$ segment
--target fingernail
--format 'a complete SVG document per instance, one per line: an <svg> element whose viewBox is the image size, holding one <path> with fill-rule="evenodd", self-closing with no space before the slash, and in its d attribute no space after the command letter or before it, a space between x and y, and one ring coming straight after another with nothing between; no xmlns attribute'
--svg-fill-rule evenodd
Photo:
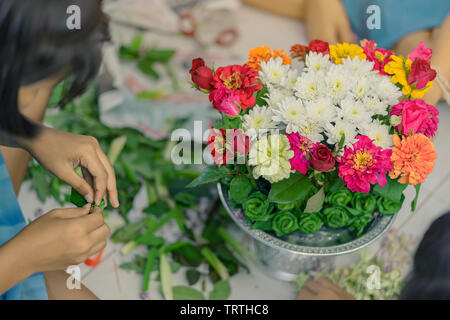
<svg viewBox="0 0 450 320"><path fill-rule="evenodd" d="M88 194L84 196L85 200L89 203L92 203L93 201L93 196L92 194Z"/></svg>

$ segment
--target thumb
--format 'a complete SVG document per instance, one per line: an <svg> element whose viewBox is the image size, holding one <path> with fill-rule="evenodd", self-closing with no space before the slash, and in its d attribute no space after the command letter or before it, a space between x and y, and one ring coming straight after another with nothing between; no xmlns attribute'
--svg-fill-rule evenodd
<svg viewBox="0 0 450 320"><path fill-rule="evenodd" d="M72 169L70 169L70 174L69 174L61 179L74 188L79 194L83 196L88 203L92 203L94 200L94 192L90 184L84 179L80 176Z"/></svg>

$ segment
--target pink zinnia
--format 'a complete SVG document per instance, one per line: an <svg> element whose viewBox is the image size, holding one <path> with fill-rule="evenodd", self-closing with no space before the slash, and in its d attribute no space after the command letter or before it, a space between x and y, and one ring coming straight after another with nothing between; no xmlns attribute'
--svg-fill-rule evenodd
<svg viewBox="0 0 450 320"><path fill-rule="evenodd" d="M432 49L428 48L424 43L423 41L420 41L418 45L410 54L408 58L412 61L416 60L418 58L425 60L427 62L429 62L432 56Z"/></svg>
<svg viewBox="0 0 450 320"><path fill-rule="evenodd" d="M337 161L340 163L338 167L339 175L343 180L344 184L353 192L370 193L370 185L378 183L383 187L387 184L386 176L386 172L391 170L390 158L393 150L382 150L382 148L374 145L372 140L365 136L356 136L357 142L353 144L352 148L345 147L343 156Z"/></svg>
<svg viewBox="0 0 450 320"><path fill-rule="evenodd" d="M377 48L376 43L372 40L368 40L362 48L366 56L366 60L374 62L374 66L373 70L377 71L381 74L384 75L388 74L384 70L384 66L391 60L390 56L394 53L391 51L381 48Z"/></svg>
<svg viewBox="0 0 450 320"><path fill-rule="evenodd" d="M420 99L416 99L414 100L404 100L398 104L392 107L391 115L401 116L401 124L395 127L396 131L404 135L408 135L412 132L417 133L421 133L429 138L434 136L437 130L439 121L438 117L439 111L433 106L426 103Z"/></svg>
<svg viewBox="0 0 450 320"><path fill-rule="evenodd" d="M307 156L310 152L313 152L315 147L320 144L315 144L307 138L302 136L298 133L291 133L286 135L290 143L291 148L294 152L294 157L290 159L291 169L298 171L303 174L306 174L309 166L310 162Z"/></svg>
<svg viewBox="0 0 450 320"><path fill-rule="evenodd" d="M238 115L240 111L240 107L239 106L240 102L240 98L235 91L231 90L224 86L220 86L217 90L214 90L214 95L210 96L212 97L213 107L219 111L234 117Z"/></svg>

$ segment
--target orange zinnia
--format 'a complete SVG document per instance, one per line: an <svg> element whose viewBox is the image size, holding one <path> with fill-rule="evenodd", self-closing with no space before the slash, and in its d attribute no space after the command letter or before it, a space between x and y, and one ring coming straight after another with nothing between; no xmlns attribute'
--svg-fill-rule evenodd
<svg viewBox="0 0 450 320"><path fill-rule="evenodd" d="M437 154L431 141L424 134L415 134L413 135L401 138L396 135L393 136L394 148L393 146L391 159L392 169L389 174L392 179L394 179L400 176L398 181L401 183L407 183L414 185L424 182L427 176L433 169L435 164L434 161L437 157Z"/></svg>
<svg viewBox="0 0 450 320"><path fill-rule="evenodd" d="M260 62L264 61L266 62L273 58L279 57L283 59L283 64L290 64L291 60L286 53L282 50L278 51L279 50L272 49L266 45L263 47L257 47L250 50L249 54L249 58L246 64L257 70L261 70Z"/></svg>

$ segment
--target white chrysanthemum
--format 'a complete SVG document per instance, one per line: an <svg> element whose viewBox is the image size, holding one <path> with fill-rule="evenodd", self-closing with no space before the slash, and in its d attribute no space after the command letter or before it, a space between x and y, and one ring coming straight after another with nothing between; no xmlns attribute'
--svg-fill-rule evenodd
<svg viewBox="0 0 450 320"><path fill-rule="evenodd" d="M293 97L293 92L290 90L285 89L277 86L274 86L268 85L267 90L268 88L268 96L264 99L267 103L270 108L273 109L278 110L279 108L279 103L284 99L288 97Z"/></svg>
<svg viewBox="0 0 450 320"><path fill-rule="evenodd" d="M370 122L372 114L366 109L363 103L355 99L351 96L348 96L339 103L341 108L338 113L345 121L350 122L359 127L362 124Z"/></svg>
<svg viewBox="0 0 450 320"><path fill-rule="evenodd" d="M362 78L358 78L351 89L352 95L358 99L362 100L370 93L371 89L371 84L367 77L360 77Z"/></svg>
<svg viewBox="0 0 450 320"><path fill-rule="evenodd" d="M285 135L279 134L273 134L271 135L263 135L254 143L252 143L249 154L249 158L248 162L250 166L253 166L253 177L256 179L262 176L271 183L273 183L290 177L291 167L289 160L294 156L294 153L290 147L289 141Z"/></svg>
<svg viewBox="0 0 450 320"><path fill-rule="evenodd" d="M312 118L324 124L329 122L334 121L337 115L337 107L333 103L331 99L327 97L322 97L314 101L309 101L305 102L305 105L308 115Z"/></svg>
<svg viewBox="0 0 450 320"><path fill-rule="evenodd" d="M289 65L283 65L283 60L280 58L270 59L270 60L266 62L261 62L261 70L259 73L261 80L266 84L280 85L282 80L286 77L289 70Z"/></svg>
<svg viewBox="0 0 450 320"><path fill-rule="evenodd" d="M374 89L377 96L388 104L393 105L397 104L402 95L402 93L396 85L391 82L390 77L387 76L377 75L378 76L371 79L377 79L373 84Z"/></svg>
<svg viewBox="0 0 450 320"><path fill-rule="evenodd" d="M281 86L287 89L288 89L292 90L296 83L299 76L299 74L298 70L294 69L290 69L285 76L281 81Z"/></svg>
<svg viewBox="0 0 450 320"><path fill-rule="evenodd" d="M301 135L309 139L314 143L318 143L323 141L323 137L321 133L323 132L323 127L322 122L309 116L308 116L300 120L302 121L295 126L297 130L292 132L297 132Z"/></svg>
<svg viewBox="0 0 450 320"><path fill-rule="evenodd" d="M344 68L345 69L351 72L356 76L359 78L363 77L371 73L373 69L375 63L367 60L362 60L361 62L358 57L354 57L352 60L349 56L345 60L343 60L343 64L342 64Z"/></svg>
<svg viewBox="0 0 450 320"><path fill-rule="evenodd" d="M321 53L314 52L310 52L306 57L305 60L305 64L309 71L316 72L322 72L326 73L328 71L332 64L329 59L330 59L330 55L324 55Z"/></svg>
<svg viewBox="0 0 450 320"><path fill-rule="evenodd" d="M325 133L327 137L327 143L332 145L339 143L343 135L345 136L344 141L344 146L351 146L356 140L355 138L357 134L356 126L352 123L341 120L337 120L334 125L328 123L325 128L326 129Z"/></svg>
<svg viewBox="0 0 450 320"><path fill-rule="evenodd" d="M280 122L286 125L286 129L287 133L298 132L298 125L306 115L306 111L301 100L297 99L294 97L289 97L282 100L279 104L278 110L273 110L273 114L272 121Z"/></svg>
<svg viewBox="0 0 450 320"><path fill-rule="evenodd" d="M318 73L308 72L309 73L304 73L299 77L295 86L294 87L295 95L302 99L307 100L316 100L319 96L324 95L326 90L324 86L323 75Z"/></svg>
<svg viewBox="0 0 450 320"><path fill-rule="evenodd" d="M275 128L277 124L272 119L272 115L273 117L272 111L267 107L263 107L255 106L250 109L248 114L243 116L242 126L246 134L252 137L265 132L269 129Z"/></svg>
<svg viewBox="0 0 450 320"><path fill-rule="evenodd" d="M343 69L342 65L336 65L331 68L327 76L326 81L326 94L336 102L344 98L348 93L354 82L354 78L351 73Z"/></svg>
<svg viewBox="0 0 450 320"><path fill-rule="evenodd" d="M363 100L362 102L369 111L374 114L385 115L389 114L388 113L388 106L386 102L383 100L382 102L378 97L374 96L366 96Z"/></svg>
<svg viewBox="0 0 450 320"><path fill-rule="evenodd" d="M375 120L360 131L361 133L373 140L375 145L384 149L390 149L393 144L392 135L389 134L389 127L382 124L379 120Z"/></svg>
<svg viewBox="0 0 450 320"><path fill-rule="evenodd" d="M394 127L395 127L401 124L402 120L402 119L401 115L392 115L389 120L390 120L390 124Z"/></svg>

